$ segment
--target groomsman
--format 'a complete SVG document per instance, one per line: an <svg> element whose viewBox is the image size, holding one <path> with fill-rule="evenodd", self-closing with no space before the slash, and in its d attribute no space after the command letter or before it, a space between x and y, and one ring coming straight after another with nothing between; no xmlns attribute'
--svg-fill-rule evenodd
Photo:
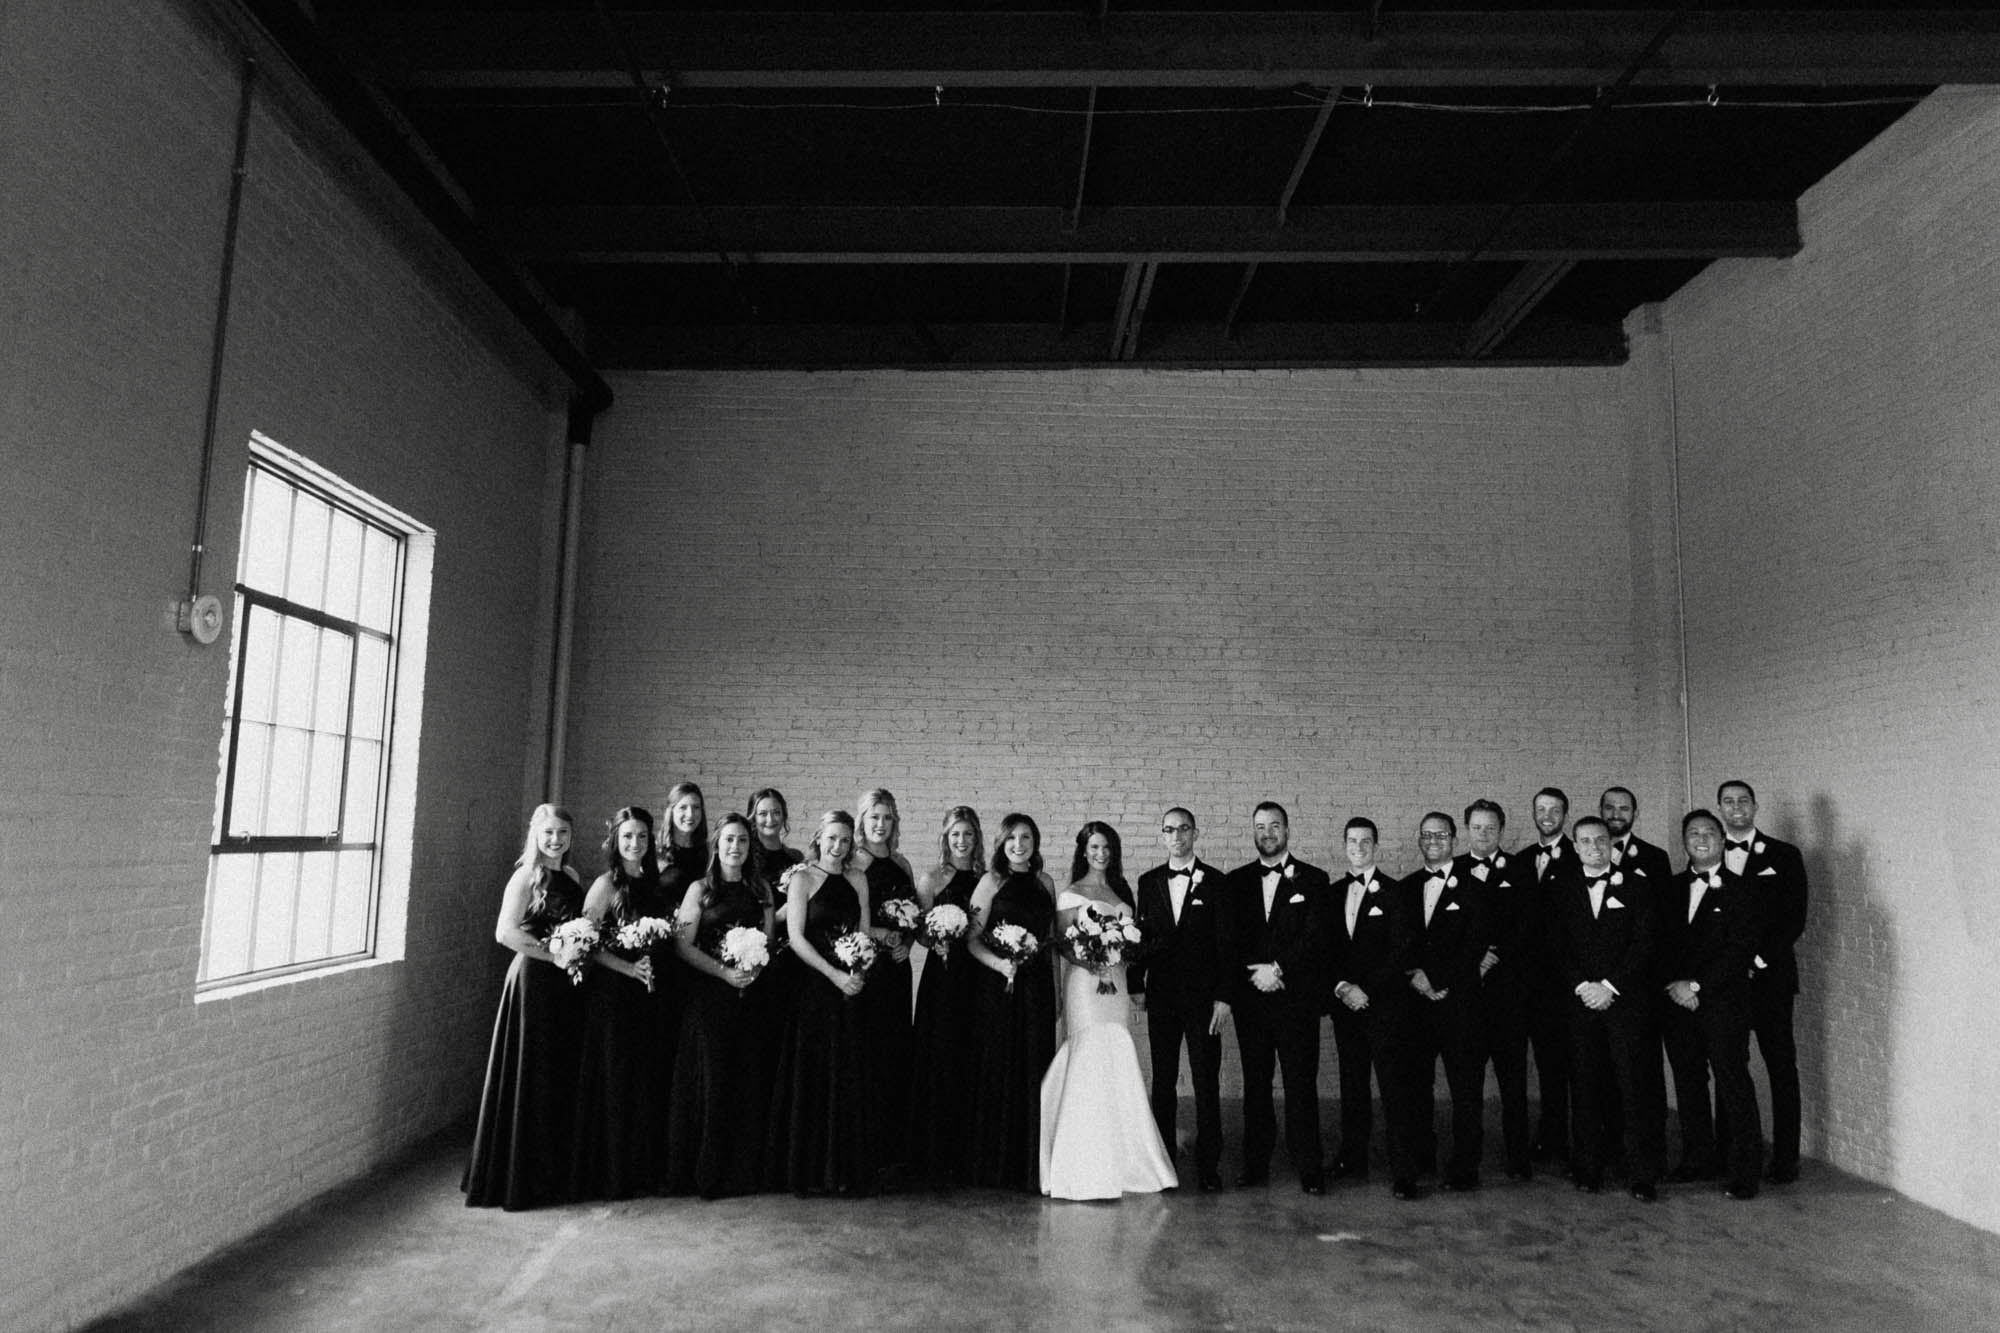
<svg viewBox="0 0 2000 1333"><path fill-rule="evenodd" d="M1564 790L1551 786L1536 792L1530 809L1539 840L1523 847L1518 854L1530 868L1524 909L1529 918L1530 957L1526 961L1530 976L1529 1025L1540 1100L1539 1128L1534 1145L1534 1157L1557 1160L1570 1154L1570 1084L1567 1019L1570 998L1560 980L1552 945L1553 912L1550 905L1559 898L1564 885L1577 877L1576 849L1565 830L1569 805Z"/></svg>
<svg viewBox="0 0 2000 1333"><path fill-rule="evenodd" d="M1506 813L1496 802L1479 798L1463 811L1469 848L1452 866L1462 885L1470 884L1486 898L1487 949L1480 962L1481 1002L1485 1011L1486 1051L1491 1060L1500 1097L1506 1173L1510 1180L1532 1179L1530 1122L1526 1092L1531 988L1542 984L1542 974L1530 973L1531 960L1546 952L1535 938L1535 917L1529 910L1527 882L1533 875L1529 861L1501 851Z"/></svg>
<svg viewBox="0 0 2000 1333"><path fill-rule="evenodd" d="M1599 814L1609 829L1612 840L1611 860L1614 866L1624 867L1628 862L1636 861L1655 885L1665 885L1674 873L1668 852L1663 848L1638 837L1634 831L1638 806L1636 796L1622 785L1605 789L1600 798Z"/></svg>
<svg viewBox="0 0 2000 1333"><path fill-rule="evenodd" d="M1168 1152L1177 1154L1177 1092L1181 1047L1185 1041L1195 1104L1196 1126L1195 1155L1198 1186L1204 1193L1219 1190L1222 1141L1219 1083L1222 1028L1232 1009L1227 998L1235 986L1237 964L1232 913L1227 910L1224 873L1195 856L1196 818L1184 807L1173 807L1162 816L1161 837L1168 860L1139 876L1137 913L1145 955L1129 968L1128 981L1134 1000L1146 1009L1151 1062L1151 1109Z"/></svg>
<svg viewBox="0 0 2000 1333"><path fill-rule="evenodd" d="M1717 801L1725 835L1724 863L1759 901L1763 928L1751 985L1751 1021L1772 1093L1772 1137L1768 1179L1775 1184L1789 1184L1798 1177L1801 1133L1801 1100L1794 1027L1794 1007L1799 988L1799 973L1794 948L1806 925L1808 896L1807 876L1800 849L1756 828L1757 800L1748 781L1729 780L1718 788ZM1727 1129L1719 1126L1719 1138L1729 1138Z"/></svg>
<svg viewBox="0 0 2000 1333"><path fill-rule="evenodd" d="M1556 947L1562 985L1567 988L1571 1071L1576 1107L1571 1173L1578 1188L1595 1193L1604 1179L1604 1113L1607 1088L1615 1083L1624 1108L1631 1194L1642 1202L1656 1202L1663 1149L1664 1092L1657 1048L1651 1035L1653 966L1658 914L1653 887L1642 874L1611 866L1609 829L1600 818L1579 819L1574 832L1578 874L1561 882L1554 905Z"/></svg>
<svg viewBox="0 0 2000 1333"><path fill-rule="evenodd" d="M1718 1169L1714 1119L1709 1102L1709 1071L1713 1069L1716 1092L1733 1127L1725 1193L1734 1200L1756 1196L1762 1146L1756 1094L1748 1063L1753 958L1759 946L1762 924L1755 895L1724 865L1723 824L1708 810L1695 810L1682 820L1688 864L1667 893L1658 974L1664 981L1661 1011L1666 1050L1673 1071L1683 1152L1674 1180L1711 1178Z"/></svg>
<svg viewBox="0 0 2000 1333"><path fill-rule="evenodd" d="M1432 810L1421 818L1418 838L1424 864L1400 884L1401 908L1394 916L1406 934L1405 962L1410 989L1404 1127L1397 1137L1404 1161L1395 1168L1397 1178L1412 1179L1436 1158L1434 1084L1437 1062L1442 1059L1452 1107L1452 1149L1442 1177L1445 1190L1468 1191L1478 1188L1483 1141L1484 1043L1481 968L1490 946L1490 894L1468 875L1461 879L1454 855L1457 823L1446 813Z"/></svg>
<svg viewBox="0 0 2000 1333"><path fill-rule="evenodd" d="M1395 1198L1418 1198L1418 1185L1407 1158L1399 1154L1404 1078L1400 1076L1401 1040L1410 994L1403 966L1408 933L1396 922L1397 900L1394 883L1376 867L1377 828L1370 819L1356 816L1346 823L1343 842L1350 869L1330 890L1333 914L1332 1013L1339 1069L1341 1108L1341 1142L1333 1163L1333 1176L1366 1179L1372 1123L1371 1067L1382 1098Z"/></svg>
<svg viewBox="0 0 2000 1333"><path fill-rule="evenodd" d="M1228 885L1238 952L1232 1009L1244 1074L1244 1166L1238 1185L1266 1184L1277 1131L1272 1096L1274 1072L1282 1070L1286 1119L1286 1145L1306 1194L1325 1193L1318 1102L1319 1018L1325 1003L1328 877L1323 870L1288 856L1288 817L1283 807L1267 800L1253 812L1253 838L1259 857L1231 872Z"/></svg>

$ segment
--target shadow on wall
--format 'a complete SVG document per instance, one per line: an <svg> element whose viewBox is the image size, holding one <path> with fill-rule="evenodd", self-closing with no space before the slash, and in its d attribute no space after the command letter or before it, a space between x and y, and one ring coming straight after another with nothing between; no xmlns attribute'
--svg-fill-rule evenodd
<svg viewBox="0 0 2000 1333"><path fill-rule="evenodd" d="M1870 874L1865 841L1844 837L1835 800L1823 792L1811 798L1809 820L1796 822L1789 807L1773 830L1800 843L1810 888L1807 922L1798 946L1801 980L1797 1009L1804 1151L1874 1180L1894 1180L1892 1123L1895 1050L1896 940L1891 917ZM1761 1108L1769 1115L1768 1090Z"/></svg>

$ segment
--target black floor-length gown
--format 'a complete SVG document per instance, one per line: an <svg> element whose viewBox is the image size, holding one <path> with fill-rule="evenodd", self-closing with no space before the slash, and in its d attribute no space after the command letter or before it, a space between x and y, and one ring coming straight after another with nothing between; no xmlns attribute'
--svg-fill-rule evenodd
<svg viewBox="0 0 2000 1333"><path fill-rule="evenodd" d="M762 1047L765 1036L760 1008L752 997L764 983L763 976L744 989L688 966L683 986L684 1006L670 1098L666 1191L675 1194L695 1193L707 1199L751 1192L758 1188L766 1110ZM696 947L711 957L718 956L725 933L738 926L764 927L764 906L747 882L726 880L703 908L696 930Z"/></svg>
<svg viewBox="0 0 2000 1333"><path fill-rule="evenodd" d="M668 1107L678 1021L676 999L679 965L669 942L649 949L655 979L652 991L635 979L593 964L585 977L585 1004L571 1178L572 1197L579 1199L622 1199L658 1191L663 1183ZM617 927L645 917L671 918L673 909L656 883L638 882L603 922L607 948Z"/></svg>
<svg viewBox="0 0 2000 1333"><path fill-rule="evenodd" d="M910 1176L916 1182L940 1187L969 1179L970 1117L974 1091L968 1076L974 1065L970 1057L973 1036L974 991L978 974L986 971L960 939L944 954L929 952L923 966L915 1003L913 1065L907 1138ZM975 871L961 870L938 892L934 906L954 905L970 913L970 899L980 877Z"/></svg>
<svg viewBox="0 0 2000 1333"><path fill-rule="evenodd" d="M970 1132L974 1184L1039 1193L1040 1117L1041 1082L1055 1051L1055 998L1051 941L1054 901L1035 873L1013 873L1003 879L982 925L983 934L1004 923L1022 926L1043 946L1040 952L1020 966L1010 993L1003 976L979 964L974 989L973 1055L975 1096Z"/></svg>
<svg viewBox="0 0 2000 1333"><path fill-rule="evenodd" d="M780 1045L765 1153L767 1185L801 1194L866 1193L873 1189L878 1167L872 1111L870 1049L863 1036L858 998L850 998L818 970L801 963L792 1005ZM822 884L807 905L807 937L824 958L833 963L832 940L860 926L860 898L845 877L835 873Z"/></svg>
<svg viewBox="0 0 2000 1333"><path fill-rule="evenodd" d="M565 1201L569 1187L569 1157L578 1063L578 1042L584 1023L584 997L562 966L516 953L506 973L494 1027L474 1143L462 1183L468 1206L499 1206L510 1211ZM568 872L546 871L542 890L520 925L541 941L559 924L580 914L583 891Z"/></svg>
<svg viewBox="0 0 2000 1333"><path fill-rule="evenodd" d="M745 995L753 1010L758 1031L759 1064L759 1105L768 1106L774 1082L778 1052L803 967L788 945L786 905L788 895L778 882L789 868L804 861L804 854L790 847L770 851L754 845L749 875L768 885L772 894L775 919L770 965Z"/></svg>
<svg viewBox="0 0 2000 1333"><path fill-rule="evenodd" d="M886 945L870 972L866 989L856 1002L860 1008L864 1037L870 1048L873 1091L877 1099L874 1117L878 1139L877 1161L886 1169L898 1169L906 1162L911 1082L914 1049L912 1019L912 964L908 958L897 962ZM885 856L873 859L865 871L874 926L893 928L893 923L885 914L885 904L898 899L920 907L911 876L893 857Z"/></svg>

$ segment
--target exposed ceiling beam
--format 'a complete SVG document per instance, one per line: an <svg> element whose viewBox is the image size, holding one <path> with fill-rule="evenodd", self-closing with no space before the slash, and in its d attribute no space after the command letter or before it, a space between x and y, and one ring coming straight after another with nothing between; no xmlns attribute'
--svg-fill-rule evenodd
<svg viewBox="0 0 2000 1333"><path fill-rule="evenodd" d="M590 349L606 370L685 368L994 368L1012 366L1258 367L1591 365L1622 364L1627 350L1620 327L1544 320L1518 330L1505 357L1471 358L1463 352L1469 329L1464 323L1336 324L1271 323L1245 326L1228 342L1213 320L1196 323L1148 323L1143 347L1129 360L1104 361L1112 330L1108 322L1082 323L1062 335L1050 323L930 325L943 357L896 324L593 326Z"/></svg>
<svg viewBox="0 0 2000 1333"><path fill-rule="evenodd" d="M1518 85L1591 87L1614 76L1669 12L1657 10L1402 11L1371 37L1369 12L1156 12L1091 16L1042 12L799 13L623 12L619 22L646 72L680 88L990 87L1379 85L1393 87ZM1726 10L1694 12L1640 79L1647 84L1767 86L2000 82L2000 6L1970 10ZM628 82L627 72L608 66L590 14L572 10L398 12L341 8L323 20L372 78L405 87L613 88Z"/></svg>
<svg viewBox="0 0 2000 1333"><path fill-rule="evenodd" d="M1529 262L1493 300L1468 331L1464 351L1471 357L1485 357L1509 335L1562 280L1574 267L1575 260L1555 259Z"/></svg>
<svg viewBox="0 0 2000 1333"><path fill-rule="evenodd" d="M1114 207L1088 211L1073 231L1063 207L713 207L704 216L674 206L575 206L497 211L488 217L495 234L523 259L550 262L661 264L715 262L710 236L719 231L744 256L766 264L800 263L1447 262L1458 260L1493 223L1493 205L1401 206L1295 207L1281 227L1269 207ZM1578 259L1669 259L1790 256L1800 249L1796 204L1781 202L1533 204L1519 208L1481 254L1487 260Z"/></svg>
<svg viewBox="0 0 2000 1333"><path fill-rule="evenodd" d="M1324 92L1319 110L1281 193L1277 207L1277 219L1280 226L1285 225L1291 203L1321 141L1341 92L1340 87L1329 87Z"/></svg>
<svg viewBox="0 0 2000 1333"><path fill-rule="evenodd" d="M1127 267L1127 287L1131 288L1136 273L1136 290L1129 304L1122 299L1118 315L1112 331L1111 354L1113 360L1133 361L1136 357L1141 330L1153 290L1159 266L1153 261Z"/></svg>

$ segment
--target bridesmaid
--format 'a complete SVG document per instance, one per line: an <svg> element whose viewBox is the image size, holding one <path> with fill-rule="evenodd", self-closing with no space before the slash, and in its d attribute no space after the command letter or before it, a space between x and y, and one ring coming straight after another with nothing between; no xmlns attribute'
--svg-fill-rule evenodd
<svg viewBox="0 0 2000 1333"><path fill-rule="evenodd" d="M703 876L709 860L709 832L702 789L693 782L681 782L669 791L665 814L666 830L659 846L659 862L662 887L670 902L679 904L689 884Z"/></svg>
<svg viewBox="0 0 2000 1333"><path fill-rule="evenodd" d="M660 889L652 815L642 807L624 807L615 815L604 848L610 868L591 885L582 908L605 935L605 944L592 956L599 969L587 980L571 1179L572 1198L621 1199L655 1191L660 1185L674 1032L664 984L665 961L660 948L636 951L617 948L612 938L617 929L649 917L665 921L671 910Z"/></svg>
<svg viewBox="0 0 2000 1333"><path fill-rule="evenodd" d="M689 887L678 911L675 948L690 970L670 1103L666 1192L695 1193L706 1199L751 1192L758 1186L760 1137L765 1111L759 1068L760 1023L748 997L760 973L721 960L724 936L734 927L751 927L771 938L775 922L770 892L750 869L754 836L749 819L731 813L718 826L715 852L703 878Z"/></svg>
<svg viewBox="0 0 2000 1333"><path fill-rule="evenodd" d="M777 788L765 787L753 793L746 804L745 812L756 834L751 849L751 871L762 876L766 883L774 885L786 869L805 860L804 853L786 844L784 838L789 829L788 803Z"/></svg>
<svg viewBox="0 0 2000 1333"><path fill-rule="evenodd" d="M787 907L792 948L801 966L801 976L781 1044L767 1140L766 1165L768 1184L800 1194L866 1194L873 1189L877 1173L875 1128L870 1120L870 1050L862 1035L855 997L864 993L865 973L848 973L834 956L833 943L841 935L860 930L868 918L868 892L865 876L850 867L854 835L853 817L839 810L822 815L805 868L794 879Z"/></svg>
<svg viewBox="0 0 2000 1333"><path fill-rule="evenodd" d="M943 954L926 948L915 1004L913 1072L908 1140L911 1173L918 1181L934 1186L949 1186L967 1178L968 1123L973 1103L968 1050L972 1037L973 989L979 969L962 940ZM976 811L967 806L955 806L945 816L939 842L939 861L919 878L917 892L924 909L947 904L971 912L971 898L986 869L984 841ZM979 932L976 919L970 933Z"/></svg>
<svg viewBox="0 0 2000 1333"><path fill-rule="evenodd" d="M870 974L865 994L858 1000L865 1040L869 1043L876 1099L875 1117L880 1165L894 1178L906 1164L913 1053L911 933L898 929L887 913L891 902L921 907L909 862L899 853L900 817L892 793L878 788L865 791L857 802L860 840L854 863L865 873L872 913L869 930L883 950Z"/></svg>
<svg viewBox="0 0 2000 1333"><path fill-rule="evenodd" d="M1055 1050L1055 997L1050 947L1054 915L1054 886L1042 868L1039 829L1030 817L1014 812L1001 825L995 866L980 880L971 900L983 932L970 940L968 952L982 967L974 987L975 1100L970 1132L974 1184L1039 1193L1040 1087ZM1023 927L1041 946L1033 956L1019 963L994 952L986 942L994 928L1008 924Z"/></svg>
<svg viewBox="0 0 2000 1333"><path fill-rule="evenodd" d="M583 1025L583 995L544 947L553 927L580 914L584 892L569 862L573 821L567 809L543 803L531 815L525 846L505 889L495 931L496 941L515 952L502 986L471 1157L462 1182L468 1205L516 1210L565 1200L576 1073L576 1039Z"/></svg>

